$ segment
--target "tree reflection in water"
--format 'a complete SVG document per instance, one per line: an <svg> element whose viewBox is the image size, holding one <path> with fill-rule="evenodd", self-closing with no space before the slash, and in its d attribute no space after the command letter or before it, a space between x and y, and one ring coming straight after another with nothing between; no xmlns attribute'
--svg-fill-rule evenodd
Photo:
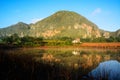
<svg viewBox="0 0 120 80"><path fill-rule="evenodd" d="M35 49L18 49L12 50L14 49L8 50L4 49L6 50L0 50L0 80L96 80L114 80L120 80L120 72L119 67L120 69L120 63L118 61L120 61L120 50L110 51L106 50L92 50L87 49L78 50L80 49L68 50L59 50L53 49L47 50L41 49L43 50ZM97 67L100 62L102 62L99 67ZM111 61L107 61L110 60L113 59L115 59ZM102 77L105 78L107 79L102 79ZM95 70L92 69L96 68ZM89 71L93 70L92 72ZM103 62L106 61L108 62ZM114 60L118 60L116 61Z"/></svg>
<svg viewBox="0 0 120 80"><path fill-rule="evenodd" d="M120 63L118 61L114 60L109 60L111 61L107 61L100 63L98 67L91 71L88 75L91 76L96 80L120 80Z"/></svg>

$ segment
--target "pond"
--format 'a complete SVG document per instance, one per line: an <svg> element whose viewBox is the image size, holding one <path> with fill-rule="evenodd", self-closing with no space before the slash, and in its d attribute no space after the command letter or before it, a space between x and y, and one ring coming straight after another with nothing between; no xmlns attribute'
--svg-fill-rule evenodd
<svg viewBox="0 0 120 80"><path fill-rule="evenodd" d="M120 77L116 77L119 76L120 76L120 69L119 71L120 65L120 49L99 49L91 48L93 49L72 48L74 49L57 48L39 49L40 48L34 49L36 48L29 48L27 49L18 49L0 50L0 80L87 80L115 80L120 79ZM114 72L114 76L113 74Z"/></svg>
<svg viewBox="0 0 120 80"><path fill-rule="evenodd" d="M100 65L89 73L88 75L94 77L95 80L107 79L108 80L120 80L120 62L119 62L116 60L111 60L107 61L100 63Z"/></svg>

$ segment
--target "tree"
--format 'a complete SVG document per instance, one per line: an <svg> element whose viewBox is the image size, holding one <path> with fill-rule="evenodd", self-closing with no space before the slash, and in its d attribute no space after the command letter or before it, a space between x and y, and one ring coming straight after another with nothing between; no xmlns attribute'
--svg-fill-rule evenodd
<svg viewBox="0 0 120 80"><path fill-rule="evenodd" d="M117 42L120 42L120 35L117 37L116 38Z"/></svg>
<svg viewBox="0 0 120 80"><path fill-rule="evenodd" d="M106 42L106 39L103 37L97 37L99 38L95 38L91 41L94 42Z"/></svg>
<svg viewBox="0 0 120 80"><path fill-rule="evenodd" d="M19 44L21 41L18 35L17 34L13 34L13 35L6 37L2 39L5 43L12 44Z"/></svg>
<svg viewBox="0 0 120 80"><path fill-rule="evenodd" d="M116 41L115 37L110 36L107 40L107 42L116 42Z"/></svg>
<svg viewBox="0 0 120 80"><path fill-rule="evenodd" d="M91 42L93 40L90 38L81 38L81 42Z"/></svg>

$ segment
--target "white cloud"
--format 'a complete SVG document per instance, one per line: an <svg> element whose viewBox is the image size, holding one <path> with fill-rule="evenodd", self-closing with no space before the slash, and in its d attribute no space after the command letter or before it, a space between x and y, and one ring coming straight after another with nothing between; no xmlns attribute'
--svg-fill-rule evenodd
<svg viewBox="0 0 120 80"><path fill-rule="evenodd" d="M31 21L31 23L35 23L43 19L41 18L33 18Z"/></svg>
<svg viewBox="0 0 120 80"><path fill-rule="evenodd" d="M92 15L94 15L98 14L102 12L101 8L96 8L92 13Z"/></svg>

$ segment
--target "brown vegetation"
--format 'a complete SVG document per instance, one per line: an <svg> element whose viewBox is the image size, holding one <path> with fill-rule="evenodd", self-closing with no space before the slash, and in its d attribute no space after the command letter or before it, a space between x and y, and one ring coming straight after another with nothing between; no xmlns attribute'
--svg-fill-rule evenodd
<svg viewBox="0 0 120 80"><path fill-rule="evenodd" d="M100 48L120 48L120 43L83 43L79 45L81 46L79 47L87 47Z"/></svg>

